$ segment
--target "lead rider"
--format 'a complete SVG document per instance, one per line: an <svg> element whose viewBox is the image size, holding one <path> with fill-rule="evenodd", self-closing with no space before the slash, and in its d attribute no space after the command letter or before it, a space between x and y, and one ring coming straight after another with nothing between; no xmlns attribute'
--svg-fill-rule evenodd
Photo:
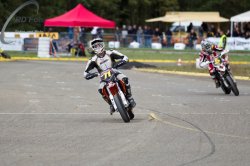
<svg viewBox="0 0 250 166"><path fill-rule="evenodd" d="M103 40L100 38L95 38L89 42L89 52L95 56L92 56L87 63L84 73L84 77L88 80L98 76L100 73L110 68L112 68L118 73L117 78L125 83L126 87L126 97L132 108L135 107L136 104L132 96L131 89L128 79L126 76L116 69L117 68L127 63L129 58L125 55L115 50L105 50L105 46ZM104 89L105 83L101 82L98 90L100 94L101 94L103 98L110 106L110 112L111 116L114 111L115 111L113 107L109 98L105 97L105 96L102 92L103 87ZM97 69L98 73L90 73L90 71L95 68ZM120 60L117 63L116 60Z"/></svg>

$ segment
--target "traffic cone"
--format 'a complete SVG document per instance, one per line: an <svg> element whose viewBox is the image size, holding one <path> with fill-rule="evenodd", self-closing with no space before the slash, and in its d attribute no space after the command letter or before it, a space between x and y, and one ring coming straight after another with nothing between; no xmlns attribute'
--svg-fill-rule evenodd
<svg viewBox="0 0 250 166"><path fill-rule="evenodd" d="M177 66L181 66L182 65L182 61L180 57L177 62Z"/></svg>

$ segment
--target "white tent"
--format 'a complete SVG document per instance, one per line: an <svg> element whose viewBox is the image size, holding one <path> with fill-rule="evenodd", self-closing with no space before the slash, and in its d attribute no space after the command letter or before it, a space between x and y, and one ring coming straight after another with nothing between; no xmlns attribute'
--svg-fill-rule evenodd
<svg viewBox="0 0 250 166"><path fill-rule="evenodd" d="M190 21L194 21L211 22L227 22L230 20L219 15L219 12L184 12L176 11L174 12L166 12L165 16L150 19L144 20L147 22L155 22L159 21L166 22L175 22Z"/></svg>
<svg viewBox="0 0 250 166"><path fill-rule="evenodd" d="M233 23L236 22L250 22L250 11L248 11L237 15L230 18L231 24L231 35L232 37L233 29Z"/></svg>

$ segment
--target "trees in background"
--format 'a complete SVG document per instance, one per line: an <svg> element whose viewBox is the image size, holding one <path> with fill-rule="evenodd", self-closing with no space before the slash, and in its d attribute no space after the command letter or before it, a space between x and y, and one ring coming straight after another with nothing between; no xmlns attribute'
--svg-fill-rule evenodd
<svg viewBox="0 0 250 166"><path fill-rule="evenodd" d="M244 11L250 10L250 3L247 2L250 0L206 0L208 1L200 0L132 0L65 0L55 1L51 0L38 0L40 7L38 15L35 10L32 6L27 7L18 13L17 17L29 17L38 18L41 20L37 22L32 21L27 23L27 19L25 23L21 22L17 22L17 20L13 19L8 27L8 31L19 30L43 30L43 22L42 20L60 15L73 8L79 3L81 3L87 8L98 15L107 19L114 20L119 27L124 24L128 24L132 25L134 24L141 25L145 25L145 19L162 16L165 15L166 11L219 11L222 16L229 18L234 15L238 14ZM0 26L2 27L7 18L18 6L24 2L23 0L14 0L8 1L4 0L0 0Z"/></svg>

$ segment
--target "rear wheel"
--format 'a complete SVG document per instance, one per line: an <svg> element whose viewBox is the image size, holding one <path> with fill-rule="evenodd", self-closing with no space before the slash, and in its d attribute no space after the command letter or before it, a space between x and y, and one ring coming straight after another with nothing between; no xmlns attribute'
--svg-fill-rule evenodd
<svg viewBox="0 0 250 166"><path fill-rule="evenodd" d="M114 100L117 106L117 108L122 118L125 123L130 122L130 117L129 119L128 113L125 108L122 102L121 98L117 93L114 97Z"/></svg>
<svg viewBox="0 0 250 166"><path fill-rule="evenodd" d="M237 87L237 85L233 80L231 77L231 76L228 75L227 77L226 75L226 79L229 85L230 85L233 92L235 96L238 96L239 95L239 91Z"/></svg>

